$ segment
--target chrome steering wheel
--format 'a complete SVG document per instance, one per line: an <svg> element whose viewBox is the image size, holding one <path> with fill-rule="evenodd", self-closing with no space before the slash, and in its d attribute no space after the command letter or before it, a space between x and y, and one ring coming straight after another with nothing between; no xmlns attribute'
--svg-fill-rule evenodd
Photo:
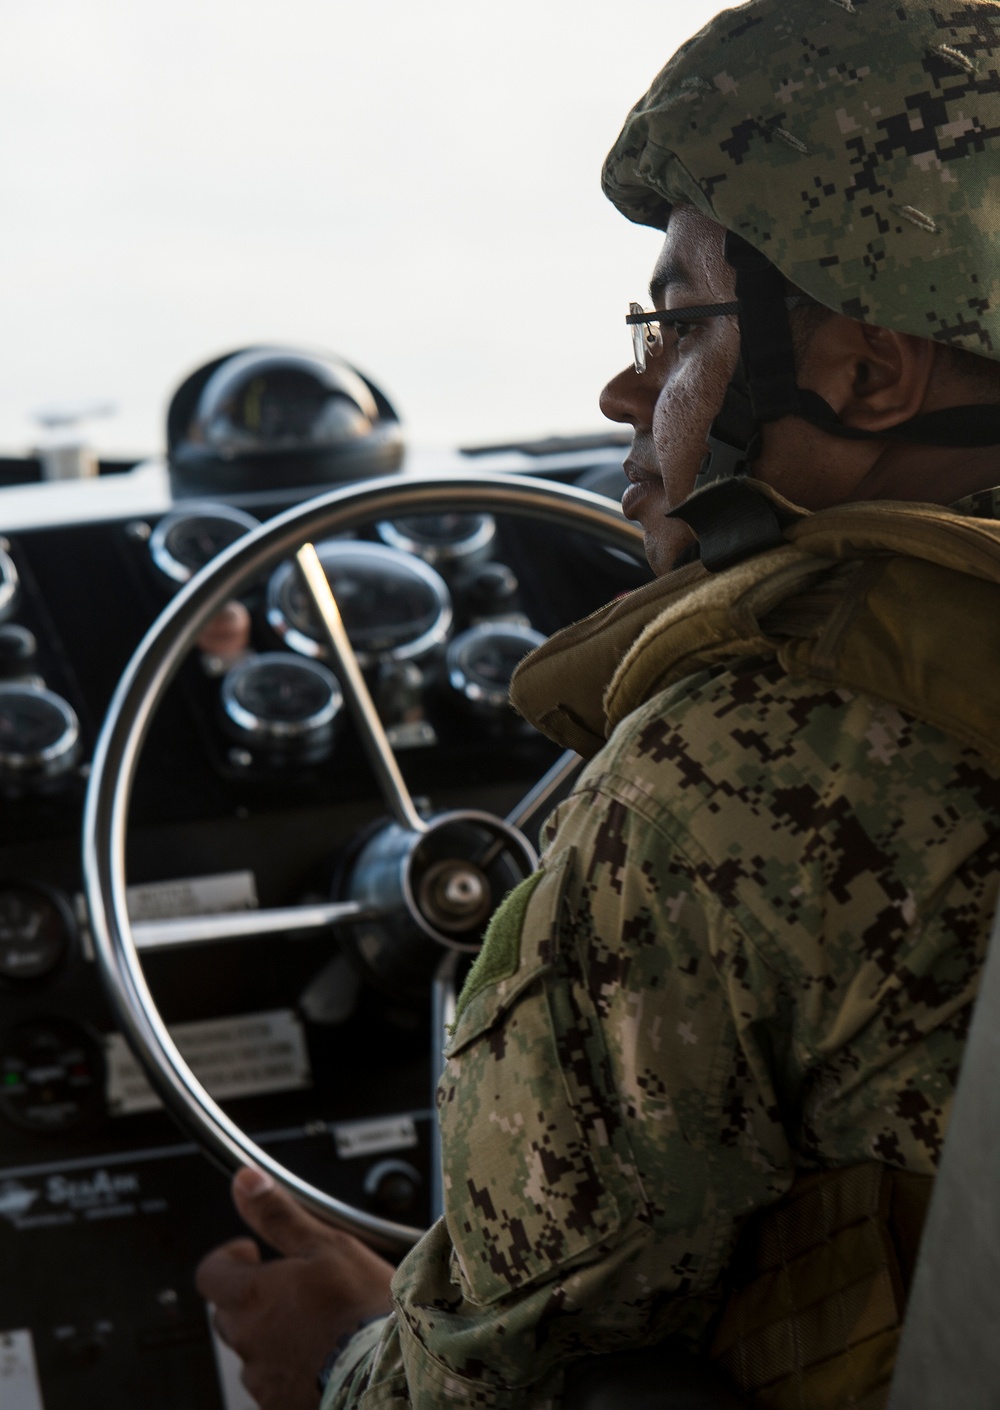
<svg viewBox="0 0 1000 1410"><path fill-rule="evenodd" d="M96 747L84 818L83 866L90 921L98 962L123 1032L164 1104L216 1162L229 1171L249 1163L266 1171L315 1214L390 1252L409 1248L424 1232L359 1210L301 1179L260 1148L223 1112L186 1065L159 1013L143 973L139 948L380 921L397 913L408 921L412 943L428 945L440 957L434 986L435 1032L440 1036L449 1016L456 962L482 928L484 895L496 870L508 886L533 869L536 855L517 825L536 810L576 760L564 757L506 820L469 809L423 817L414 806L374 707L313 543L375 520L441 511L490 511L576 529L641 558L641 531L622 517L619 506L597 494L527 478L483 474L466 477L388 477L332 492L272 519L231 546L191 580L150 628L120 679ZM368 845L354 896L344 902L131 924L126 905L125 844L131 795L139 757L155 711L187 653L215 613L263 574L294 554L350 709L392 818ZM417 874L428 854L449 857L447 874L428 907L426 877ZM477 855L454 857L459 834Z"/></svg>

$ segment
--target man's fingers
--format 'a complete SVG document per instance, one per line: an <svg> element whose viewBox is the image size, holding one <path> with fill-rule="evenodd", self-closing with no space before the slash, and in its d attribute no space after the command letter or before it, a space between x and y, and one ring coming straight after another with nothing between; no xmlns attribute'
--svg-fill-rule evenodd
<svg viewBox="0 0 1000 1410"><path fill-rule="evenodd" d="M260 1253L250 1239L239 1239L211 1251L198 1265L195 1275L195 1285L199 1293L205 1300L222 1307L240 1307L246 1304L252 1296L255 1278L260 1264Z"/></svg>
<svg viewBox="0 0 1000 1410"><path fill-rule="evenodd" d="M247 1264L261 1264L261 1251L257 1242L253 1239L244 1236L233 1239L219 1246L214 1252L224 1252L235 1261Z"/></svg>
<svg viewBox="0 0 1000 1410"><path fill-rule="evenodd" d="M232 1185L234 1202L239 1213L252 1230L280 1253L287 1255L303 1255L311 1252L327 1233L326 1226L309 1214L289 1195L282 1190L263 1172L248 1167L236 1172Z"/></svg>
<svg viewBox="0 0 1000 1410"><path fill-rule="evenodd" d="M211 1318L213 1326L219 1338L245 1362L248 1356L252 1356L258 1341L259 1332L254 1320L239 1312L215 1306L212 1311Z"/></svg>

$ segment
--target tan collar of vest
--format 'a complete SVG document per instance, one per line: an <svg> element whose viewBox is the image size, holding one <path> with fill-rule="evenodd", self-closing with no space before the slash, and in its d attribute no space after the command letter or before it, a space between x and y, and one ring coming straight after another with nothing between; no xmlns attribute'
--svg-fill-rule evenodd
<svg viewBox="0 0 1000 1410"><path fill-rule="evenodd" d="M816 599L813 639L807 652L799 642L789 658L802 673L837 679L834 647L872 589L873 578L860 577L852 590L832 597L812 591L840 564L902 557L994 584L1000 583L1000 522L969 518L939 506L896 502L860 502L810 514L790 504L767 487L750 481L757 490L778 503L790 520L785 530L786 543L712 576L699 564L691 564L628 594L553 636L519 665L512 682L511 701L521 714L556 742L589 757L596 753L617 723L648 698L684 676L726 659L783 653L783 636L766 620L791 599ZM941 621L942 649L946 652L955 624ZM933 611L923 624L925 647L933 630ZM896 702L913 709L914 702L907 694ZM881 675L875 673L873 693L880 694ZM893 610L906 611L897 591ZM901 650L905 650L906 622L902 623ZM800 627L792 635L811 635Z"/></svg>

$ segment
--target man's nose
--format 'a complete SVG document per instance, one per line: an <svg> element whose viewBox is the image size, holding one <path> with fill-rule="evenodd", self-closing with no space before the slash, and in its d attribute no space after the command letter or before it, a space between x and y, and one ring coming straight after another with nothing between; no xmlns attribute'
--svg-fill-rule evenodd
<svg viewBox="0 0 1000 1410"><path fill-rule="evenodd" d="M623 369L607 383L600 395L599 405L604 416L611 420L630 425L637 429L649 429L652 425L653 414L660 388L660 381L651 365L644 374L638 374L632 366Z"/></svg>

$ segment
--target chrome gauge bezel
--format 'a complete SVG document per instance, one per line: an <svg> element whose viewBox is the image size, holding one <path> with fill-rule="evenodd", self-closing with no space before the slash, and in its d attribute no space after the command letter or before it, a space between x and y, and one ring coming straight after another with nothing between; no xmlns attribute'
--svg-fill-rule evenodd
<svg viewBox="0 0 1000 1410"><path fill-rule="evenodd" d="M383 544L415 556L433 566L451 565L487 551L496 536L496 519L490 514L462 515L479 520L478 526L471 534L445 542L434 542L423 539L394 521L384 520L376 523L375 528ZM409 516L413 518L441 516Z"/></svg>
<svg viewBox="0 0 1000 1410"><path fill-rule="evenodd" d="M343 695L338 681L331 671L319 662L285 652L269 652L247 658L232 668L223 679L220 694L222 708L229 722L249 740L269 744L298 742L332 725L343 705ZM238 699L237 690L246 677L263 668L267 669L279 665L303 672L322 682L329 692L326 703L318 710L301 720L293 721L271 720L255 714Z"/></svg>
<svg viewBox="0 0 1000 1410"><path fill-rule="evenodd" d="M0 683L0 701L15 694L32 697L53 706L62 717L64 724L63 731L52 744L32 753L15 753L0 747L0 777L5 773L20 775L32 774L51 775L72 765L80 740L79 721L71 705L61 696L41 686L23 682Z"/></svg>
<svg viewBox="0 0 1000 1410"><path fill-rule="evenodd" d="M15 563L6 548L0 546L0 622L4 621L10 613L15 603L19 588L19 577Z"/></svg>
<svg viewBox="0 0 1000 1410"><path fill-rule="evenodd" d="M431 589L438 604L438 613L432 625L417 637L398 646L370 652L355 647L356 658L362 667L368 667L379 661L400 662L420 659L445 642L449 636L453 619L451 596L446 583L436 570L420 558L397 549L361 540L329 539L315 545L323 567L335 555L354 555L410 572ZM330 655L325 644L309 636L287 619L280 601L287 583L299 571L295 562L287 561L277 568L268 581L266 596L266 619L270 627L288 648L307 658L325 660Z"/></svg>
<svg viewBox="0 0 1000 1410"><path fill-rule="evenodd" d="M484 622L465 630L450 642L446 654L447 675L452 688L471 704L490 709L499 709L507 706L509 685L491 687L482 681L473 679L460 658L479 643L493 637L519 638L525 645L524 655L543 644L547 638L533 628L516 622Z"/></svg>
<svg viewBox="0 0 1000 1410"><path fill-rule="evenodd" d="M169 512L155 526L149 538L148 547L153 563L165 577L177 584L182 585L188 582L197 570L183 563L171 553L168 543L169 536L174 529L188 520L212 518L240 525L247 533L259 527L259 521L248 513L233 506L209 502L187 504L183 507Z"/></svg>
<svg viewBox="0 0 1000 1410"><path fill-rule="evenodd" d="M9 968L9 954L21 942L0 936L0 978L6 986L22 988L35 985L59 969L78 939L77 921L67 897L60 891L43 883L0 877L0 905L5 896L15 893L27 893L42 903L34 912L46 906L51 908L62 927L53 947L51 938L47 939L48 955L44 964L27 973Z"/></svg>
<svg viewBox="0 0 1000 1410"><path fill-rule="evenodd" d="M25 1078L31 1079L33 1069L23 1064L24 1049L20 1047L25 1034L30 1032L55 1037L60 1055L73 1054L72 1070L67 1062L55 1080L64 1090L63 1100L51 1105L47 1099L41 1109L44 1114L41 1119L33 1119L15 1100L15 1094L5 1081L0 1106L3 1118L15 1128L49 1136L55 1133L77 1130L100 1117L104 1109L106 1062L102 1044L89 1024L58 1014L28 1013L4 1029L0 1062L5 1074L18 1069L11 1062L19 1063ZM29 1080L18 1094L33 1090ZM52 1084L50 1076L44 1085ZM78 1072L82 1061L83 1073Z"/></svg>

